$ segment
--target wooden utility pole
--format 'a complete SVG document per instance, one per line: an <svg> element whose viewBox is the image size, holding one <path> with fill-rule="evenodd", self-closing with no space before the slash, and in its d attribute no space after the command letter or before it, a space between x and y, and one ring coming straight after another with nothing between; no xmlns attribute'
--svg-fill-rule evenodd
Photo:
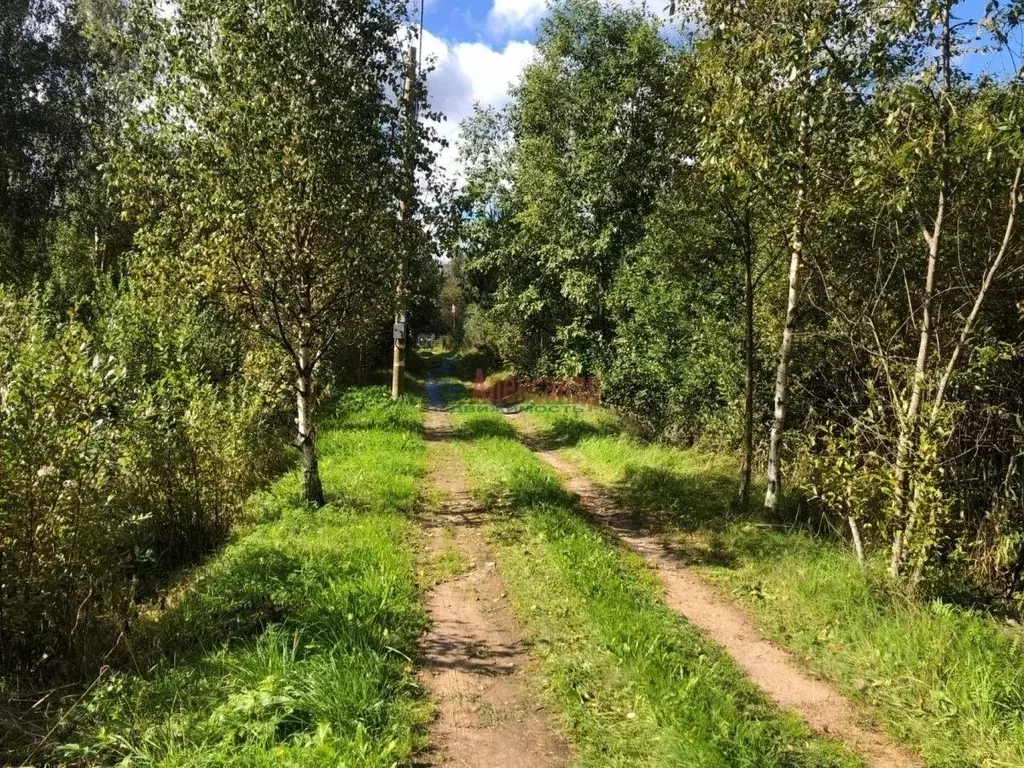
<svg viewBox="0 0 1024 768"><path fill-rule="evenodd" d="M410 232L412 210L412 200L415 193L414 164L412 134L416 118L416 102L413 91L417 74L417 48L410 45L406 69L403 94L405 114L404 158L406 177L400 208L402 227L402 254L399 263L395 319L393 334L393 356L392 399L397 400L401 395L404 384L407 328L406 317L406 274L415 246L415 241Z"/></svg>

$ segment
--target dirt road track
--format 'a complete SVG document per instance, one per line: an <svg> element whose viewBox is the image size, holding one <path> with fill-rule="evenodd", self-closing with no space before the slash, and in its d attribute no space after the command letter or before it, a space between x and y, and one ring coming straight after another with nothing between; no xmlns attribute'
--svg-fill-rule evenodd
<svg viewBox="0 0 1024 768"><path fill-rule="evenodd" d="M923 761L892 741L877 729L863 725L863 717L843 694L827 683L813 678L801 668L788 652L760 636L755 624L739 606L720 595L713 587L683 565L668 552L659 538L644 531L632 516L620 508L609 493L585 477L576 466L546 446L523 414L507 414L526 444L560 475L568 489L578 495L582 508L613 531L643 558L656 573L664 586L666 602L728 653L749 678L778 705L799 715L815 732L844 743L873 768L905 768L923 766Z"/></svg>
<svg viewBox="0 0 1024 768"><path fill-rule="evenodd" d="M499 569L486 539L487 510L480 507L469 493L465 472L450 443L453 433L449 414L439 409L425 412L425 430L430 454L429 495L422 517L425 557L434 558L452 549L468 566L468 570L431 588L426 599L432 625L422 642L423 671L420 678L438 709L430 734L431 746L420 765L478 768L521 768L560 767L568 764L568 748L557 735L550 716L542 707L529 667L531 659L508 603Z"/></svg>

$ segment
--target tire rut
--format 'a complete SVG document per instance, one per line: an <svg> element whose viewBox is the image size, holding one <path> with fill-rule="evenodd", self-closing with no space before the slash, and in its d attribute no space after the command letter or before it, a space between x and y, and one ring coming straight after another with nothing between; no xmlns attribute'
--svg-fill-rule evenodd
<svg viewBox="0 0 1024 768"><path fill-rule="evenodd" d="M608 493L584 476L576 466L548 447L522 413L506 413L524 443L562 478L567 488L578 496L583 509L615 534L642 557L655 572L663 585L668 606L699 628L728 654L753 682L777 705L798 715L816 733L845 744L873 768L916 768L924 765L924 761L876 729L862 725L864 717L844 695L826 682L816 679L803 670L789 652L762 637L753 621L740 606L722 597L713 586L678 561L658 537L645 531L632 515L621 509Z"/></svg>
<svg viewBox="0 0 1024 768"><path fill-rule="evenodd" d="M438 556L453 552L467 570L432 586L425 599L432 626L421 641L421 682L435 703L438 714L430 729L430 749L421 758L419 765L477 768L521 768L560 767L568 762L568 751L539 700L529 672L530 656L523 636L513 616L499 570L486 537L488 514L469 493L465 471L449 442L454 434L449 413L430 409L424 415L430 462L428 480L430 494L421 517L425 557L434 562Z"/></svg>

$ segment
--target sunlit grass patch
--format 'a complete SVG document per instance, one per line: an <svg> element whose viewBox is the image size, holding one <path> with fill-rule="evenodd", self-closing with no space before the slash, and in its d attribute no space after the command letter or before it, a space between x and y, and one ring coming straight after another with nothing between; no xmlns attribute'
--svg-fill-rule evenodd
<svg viewBox="0 0 1024 768"><path fill-rule="evenodd" d="M479 495L489 501L497 515L492 534L515 607L532 637L550 699L560 708L583 765L827 766L860 764L843 747L812 736L800 721L777 712L720 651L662 603L659 584L640 559L612 541L582 517L572 496L564 491L555 475L507 432L507 423L497 412L456 414L456 423L466 434L460 450Z"/></svg>
<svg viewBox="0 0 1024 768"><path fill-rule="evenodd" d="M724 592L742 601L768 635L797 652L816 671L836 682L851 697L873 708L890 733L919 749L931 765L1024 765L1024 633L998 619L937 600L918 602L905 597L885 575L884 552L875 553L864 568L857 564L848 545L822 525L821 529L794 515L792 505L777 519L766 519L759 505L740 511L734 508L738 472L733 458L638 441L621 435L586 436L568 446L564 454L592 478L610 489L627 508L672 539L683 560L720 585ZM540 428L551 426L538 419Z"/></svg>
<svg viewBox="0 0 1024 768"><path fill-rule="evenodd" d="M406 760L419 745L426 709L411 670L417 641L426 624L415 578L410 514L425 455L419 431L419 406L412 400L391 404L383 391L365 390L346 394L320 431L321 469L329 505L319 511L299 503L296 476L283 477L258 504L262 519L188 580L188 586L174 604L144 621L133 642L138 669L110 672L68 716L74 728L60 752L66 758L101 764L180 766L390 766Z"/></svg>
<svg viewBox="0 0 1024 768"><path fill-rule="evenodd" d="M421 582L424 587L430 587L450 580L470 570L472 565L465 555L453 547L449 546L426 561L421 576Z"/></svg>

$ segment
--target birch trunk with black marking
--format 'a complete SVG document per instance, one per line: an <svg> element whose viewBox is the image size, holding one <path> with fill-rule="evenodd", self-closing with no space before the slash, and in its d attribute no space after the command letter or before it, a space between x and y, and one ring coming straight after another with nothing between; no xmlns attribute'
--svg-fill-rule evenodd
<svg viewBox="0 0 1024 768"><path fill-rule="evenodd" d="M315 401L313 371L314 367L306 328L301 328L299 337L296 386L297 394L297 433L296 444L300 452L303 476L304 497L306 501L319 507L324 505L325 499L319 472L316 448Z"/></svg>
<svg viewBox="0 0 1024 768"><path fill-rule="evenodd" d="M797 319L797 314L804 249L807 166L809 153L810 131L806 95L800 116L799 133L799 165L792 232L790 243L790 261L786 317L780 349L776 375L774 401L774 414L770 436L767 473L767 489L763 505L774 513L778 511L782 492L781 445L784 430L788 400L789 371Z"/></svg>
<svg viewBox="0 0 1024 768"><path fill-rule="evenodd" d="M857 563L863 565L864 561L864 552L862 540L858 524L855 517L852 514L847 517L856 559Z"/></svg>

